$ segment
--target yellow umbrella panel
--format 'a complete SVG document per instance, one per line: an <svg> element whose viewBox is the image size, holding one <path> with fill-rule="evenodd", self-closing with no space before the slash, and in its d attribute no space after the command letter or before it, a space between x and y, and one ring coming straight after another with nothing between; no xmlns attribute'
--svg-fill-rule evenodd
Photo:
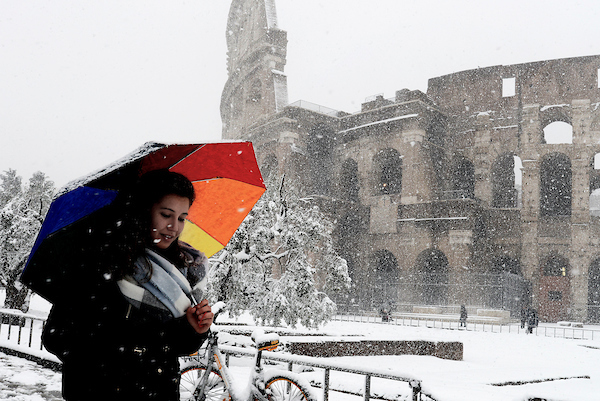
<svg viewBox="0 0 600 401"><path fill-rule="evenodd" d="M265 191L266 188L226 178L219 178L203 181L193 182L196 193L196 199L189 212L188 218L180 239L205 253L208 258L224 248L246 216Z"/></svg>

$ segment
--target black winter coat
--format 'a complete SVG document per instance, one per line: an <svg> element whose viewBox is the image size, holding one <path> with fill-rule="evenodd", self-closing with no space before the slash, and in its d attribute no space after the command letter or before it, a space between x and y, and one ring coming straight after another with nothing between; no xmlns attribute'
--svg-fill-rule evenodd
<svg viewBox="0 0 600 401"><path fill-rule="evenodd" d="M77 282L64 289L64 294L54 304L45 328L42 340L46 349L59 357L63 363L63 396L67 401L80 400L142 400L179 401L179 390L178 357L191 354L199 348L207 336L195 332L185 317L164 322L150 315L145 316L126 301L113 279L88 266L81 266Z"/></svg>
<svg viewBox="0 0 600 401"><path fill-rule="evenodd" d="M200 347L206 337L196 333L184 317L164 323L142 316L123 299L117 287L113 286L91 294L90 302L72 306L54 305L42 339L46 348L57 355L63 361L63 396L67 401L100 399L113 400L179 400L179 373L178 357L191 354Z"/></svg>

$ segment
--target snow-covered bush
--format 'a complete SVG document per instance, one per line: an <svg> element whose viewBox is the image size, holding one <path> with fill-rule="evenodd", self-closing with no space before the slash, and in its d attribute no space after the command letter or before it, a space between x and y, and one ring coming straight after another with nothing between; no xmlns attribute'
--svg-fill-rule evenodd
<svg viewBox="0 0 600 401"><path fill-rule="evenodd" d="M315 327L329 320L335 311L336 305L328 296L349 290L350 284L346 261L336 254L332 244L331 235L333 225L318 208L307 199L299 199L284 183L284 178L273 177L267 185L268 189L242 224L226 248L211 260L210 294L213 301L222 300L227 302L229 313L235 316L247 310L261 324L278 325L284 323L293 327L299 323L307 327Z"/></svg>

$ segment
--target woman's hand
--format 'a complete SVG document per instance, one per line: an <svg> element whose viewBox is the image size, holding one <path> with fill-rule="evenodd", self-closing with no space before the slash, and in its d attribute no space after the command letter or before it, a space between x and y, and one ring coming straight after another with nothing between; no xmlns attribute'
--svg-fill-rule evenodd
<svg viewBox="0 0 600 401"><path fill-rule="evenodd" d="M190 307L186 310L186 316L188 321L197 333L201 334L206 333L209 329L213 321L214 315L212 312L207 300L205 299L198 304L194 306Z"/></svg>

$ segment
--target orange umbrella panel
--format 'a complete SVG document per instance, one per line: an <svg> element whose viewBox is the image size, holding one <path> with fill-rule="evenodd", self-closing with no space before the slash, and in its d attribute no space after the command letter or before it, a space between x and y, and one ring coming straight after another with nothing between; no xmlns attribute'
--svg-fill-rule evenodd
<svg viewBox="0 0 600 401"><path fill-rule="evenodd" d="M225 178L193 182L196 193L196 199L189 212L188 221L183 232L180 237L182 241L186 242L205 253L209 257L223 248L228 242L247 215L265 191L264 186L258 186Z"/></svg>

